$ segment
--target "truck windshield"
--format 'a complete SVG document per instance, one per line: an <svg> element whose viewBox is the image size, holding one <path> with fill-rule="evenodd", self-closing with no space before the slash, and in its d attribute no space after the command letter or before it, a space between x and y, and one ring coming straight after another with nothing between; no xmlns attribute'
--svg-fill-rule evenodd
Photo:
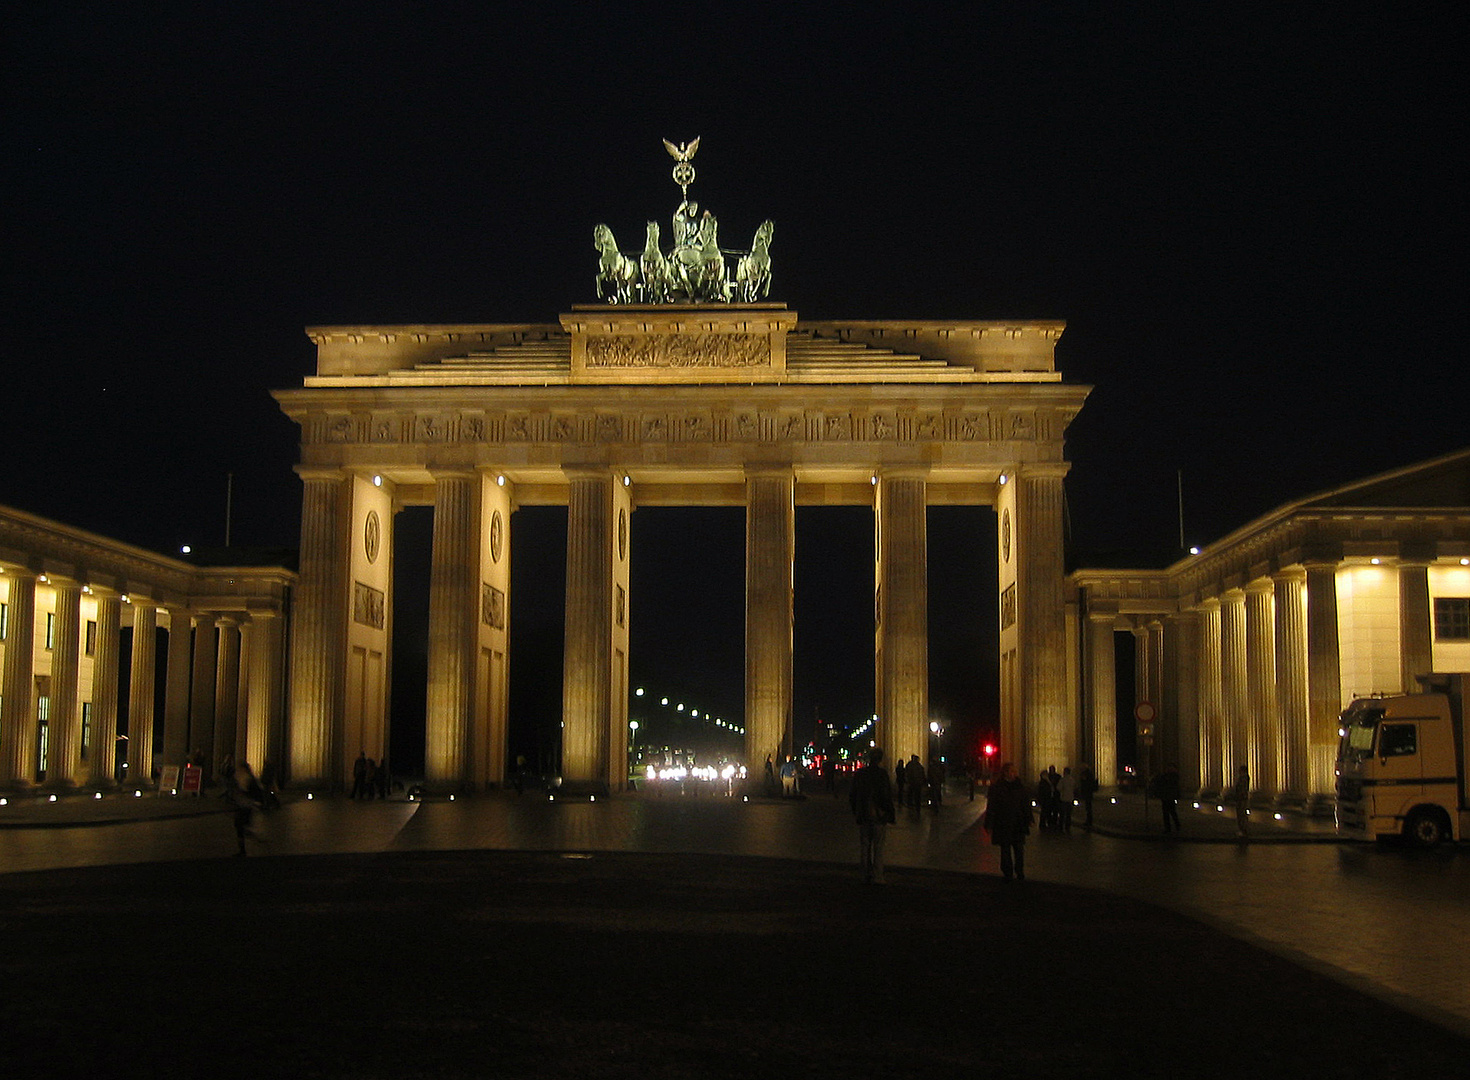
<svg viewBox="0 0 1470 1080"><path fill-rule="evenodd" d="M1381 709L1356 711L1344 717L1343 733L1341 737L1338 757L1339 761L1356 763L1372 753L1374 742L1374 735L1383 714Z"/></svg>

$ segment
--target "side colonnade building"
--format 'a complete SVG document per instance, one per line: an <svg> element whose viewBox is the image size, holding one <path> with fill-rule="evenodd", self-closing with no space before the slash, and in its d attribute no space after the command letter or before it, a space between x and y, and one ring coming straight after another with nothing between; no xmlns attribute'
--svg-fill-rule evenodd
<svg viewBox="0 0 1470 1080"><path fill-rule="evenodd" d="M874 510L875 739L891 760L925 752L928 720L926 507L938 504L987 505L997 513L1000 611L975 616L1000 619L1000 656L974 659L1000 665L1003 752L1030 770L1076 754L1078 713L1068 688L1063 551L1063 436L1090 389L1064 383L1053 358L1062 322L802 322L775 303L641 304L578 306L554 324L339 326L309 329L317 350L316 374L275 398L301 431L302 518L299 586L294 601L286 768L293 784L347 785L357 753L379 756L387 747L393 606L393 516L403 506L433 506L425 755L427 782L446 790L500 784L506 778L507 682L511 657L510 534L517 507L541 504L568 507L561 774L569 786L618 791L627 781L631 518L639 506L743 506L746 512L745 755L753 766L791 749L793 571L796 505L865 505Z"/></svg>
<svg viewBox="0 0 1470 1080"><path fill-rule="evenodd" d="M283 759L287 624L296 574L283 567L232 566L200 567L7 507L0 507L0 788L15 790L40 786L59 791L151 784L161 767L198 762L209 780L226 760L249 763L258 771ZM126 728L126 754L118 755L119 732ZM122 656L123 630L131 630L128 656Z"/></svg>
<svg viewBox="0 0 1470 1080"><path fill-rule="evenodd" d="M1470 449L1350 484L1283 506L1162 571L1079 569L1070 576L1069 621L1077 627L1076 694L1084 704L1084 748L1103 785L1118 781L1118 725L1135 725L1135 715L1118 715L1116 633L1135 637L1134 697L1157 714L1151 747L1140 729L1138 763L1151 775L1169 763L1179 766L1183 786L1210 798L1219 794L1243 763L1249 770L1256 802L1288 807L1325 808L1333 797L1339 713L1354 697L1419 691L1417 676L1431 672L1470 671Z"/></svg>

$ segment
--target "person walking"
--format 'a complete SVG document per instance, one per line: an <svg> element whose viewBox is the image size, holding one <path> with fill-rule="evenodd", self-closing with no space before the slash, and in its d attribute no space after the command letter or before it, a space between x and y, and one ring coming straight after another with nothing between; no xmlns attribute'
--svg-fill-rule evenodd
<svg viewBox="0 0 1470 1080"><path fill-rule="evenodd" d="M1180 832L1182 828L1177 809L1177 804L1179 797L1179 776L1177 767L1171 763L1166 765L1156 780L1156 794L1161 806L1164 833L1168 835L1171 831Z"/></svg>
<svg viewBox="0 0 1470 1080"><path fill-rule="evenodd" d="M906 800L905 790L906 772L906 763L899 759L895 766L894 789L894 796L896 804L903 805Z"/></svg>
<svg viewBox="0 0 1470 1080"><path fill-rule="evenodd" d="M930 795L930 807L936 814L942 805L947 772L945 764L941 758L935 756L930 759L927 777Z"/></svg>
<svg viewBox="0 0 1470 1080"><path fill-rule="evenodd" d="M1250 781L1248 765L1240 764L1231 790L1235 805L1237 832L1239 838L1244 839L1249 835L1248 821L1250 789Z"/></svg>
<svg viewBox="0 0 1470 1080"><path fill-rule="evenodd" d="M245 838L258 839L250 827L255 811L264 805L264 793L253 771L247 763L227 772L224 777L225 787L224 797L231 810L238 847L236 856L247 856Z"/></svg>
<svg viewBox="0 0 1470 1080"><path fill-rule="evenodd" d="M787 755L780 767L780 773L783 797L790 798L798 794L798 767L793 755Z"/></svg>
<svg viewBox="0 0 1470 1080"><path fill-rule="evenodd" d="M1025 878L1024 855L1025 840L1034 819L1025 785L1018 777L1013 763L1008 762L1003 765L1000 778L990 785L987 800L987 806L982 819L983 826L990 834L992 844L1000 847L1001 871L1006 880Z"/></svg>
<svg viewBox="0 0 1470 1080"><path fill-rule="evenodd" d="M1051 803L1053 795L1053 791L1048 774L1044 769L1040 774L1035 794L1035 800L1036 812L1039 818L1041 830L1050 828L1052 810Z"/></svg>
<svg viewBox="0 0 1470 1080"><path fill-rule="evenodd" d="M353 785L350 796L351 800L356 800L363 796L366 790L368 771L368 760L365 755L365 751L360 751L353 767Z"/></svg>
<svg viewBox="0 0 1470 1080"><path fill-rule="evenodd" d="M1085 814L1084 825L1091 829L1094 817L1093 801L1099 786L1092 768L1089 764L1082 767L1079 791Z"/></svg>
<svg viewBox="0 0 1470 1080"><path fill-rule="evenodd" d="M926 786L926 772L917 754L913 754L906 766L905 788L906 792L906 802L909 807L916 810L922 805L924 791Z"/></svg>
<svg viewBox="0 0 1470 1080"><path fill-rule="evenodd" d="M1058 783L1057 790L1059 813L1059 824L1061 831L1065 834L1070 834L1076 791L1076 779L1072 774L1071 767L1065 767Z"/></svg>
<svg viewBox="0 0 1470 1080"><path fill-rule="evenodd" d="M849 802L859 829L860 849L860 862L865 883L882 885L885 881L884 874L883 851L887 825L896 821L892 792L886 768L883 764L883 748L873 748L868 755L868 764L855 774L849 794Z"/></svg>

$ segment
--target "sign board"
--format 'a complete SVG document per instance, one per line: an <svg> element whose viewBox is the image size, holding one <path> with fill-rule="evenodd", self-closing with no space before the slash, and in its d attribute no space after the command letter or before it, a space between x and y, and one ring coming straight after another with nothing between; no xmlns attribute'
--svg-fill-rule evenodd
<svg viewBox="0 0 1470 1080"><path fill-rule="evenodd" d="M160 795L166 792L171 794L176 793L179 785L179 766L175 765L162 766L162 770L158 790Z"/></svg>
<svg viewBox="0 0 1470 1080"><path fill-rule="evenodd" d="M202 784L202 767L190 765L184 768L182 792L199 794Z"/></svg>
<svg viewBox="0 0 1470 1080"><path fill-rule="evenodd" d="M1150 724L1156 719L1157 711L1154 705L1150 701L1141 701L1135 706L1134 715L1137 722L1141 725Z"/></svg>

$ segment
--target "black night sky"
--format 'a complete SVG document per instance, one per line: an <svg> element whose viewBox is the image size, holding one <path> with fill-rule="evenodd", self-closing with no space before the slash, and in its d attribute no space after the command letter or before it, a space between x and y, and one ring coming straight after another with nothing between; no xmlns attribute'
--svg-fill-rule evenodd
<svg viewBox="0 0 1470 1080"><path fill-rule="evenodd" d="M695 192L736 244L765 217L775 220L773 295L807 318L1065 318L1057 362L1068 380L1096 387L1069 434L1068 513L1074 565L1122 551L1154 564L1178 553L1180 470L1187 543L1206 543L1287 500L1465 445L1465 203L1464 16L1458 6L985 4L904 6L688 5L198 4L31 6L8 14L3 49L4 438L0 502L161 551L223 543L227 476L233 474L233 544L294 548L299 512L295 430L268 396L314 370L307 324L544 320L593 297L592 225L605 220L627 247L678 201L660 139L702 139ZM643 510L635 519L634 680L733 714L740 703L742 528L739 512ZM871 530L863 511L803 509L798 521L797 721L858 718L871 710ZM964 726L994 714L992 524L988 511L931 511L932 695L935 711ZM532 510L514 522L513 706L523 727L558 711L562 512Z"/></svg>

